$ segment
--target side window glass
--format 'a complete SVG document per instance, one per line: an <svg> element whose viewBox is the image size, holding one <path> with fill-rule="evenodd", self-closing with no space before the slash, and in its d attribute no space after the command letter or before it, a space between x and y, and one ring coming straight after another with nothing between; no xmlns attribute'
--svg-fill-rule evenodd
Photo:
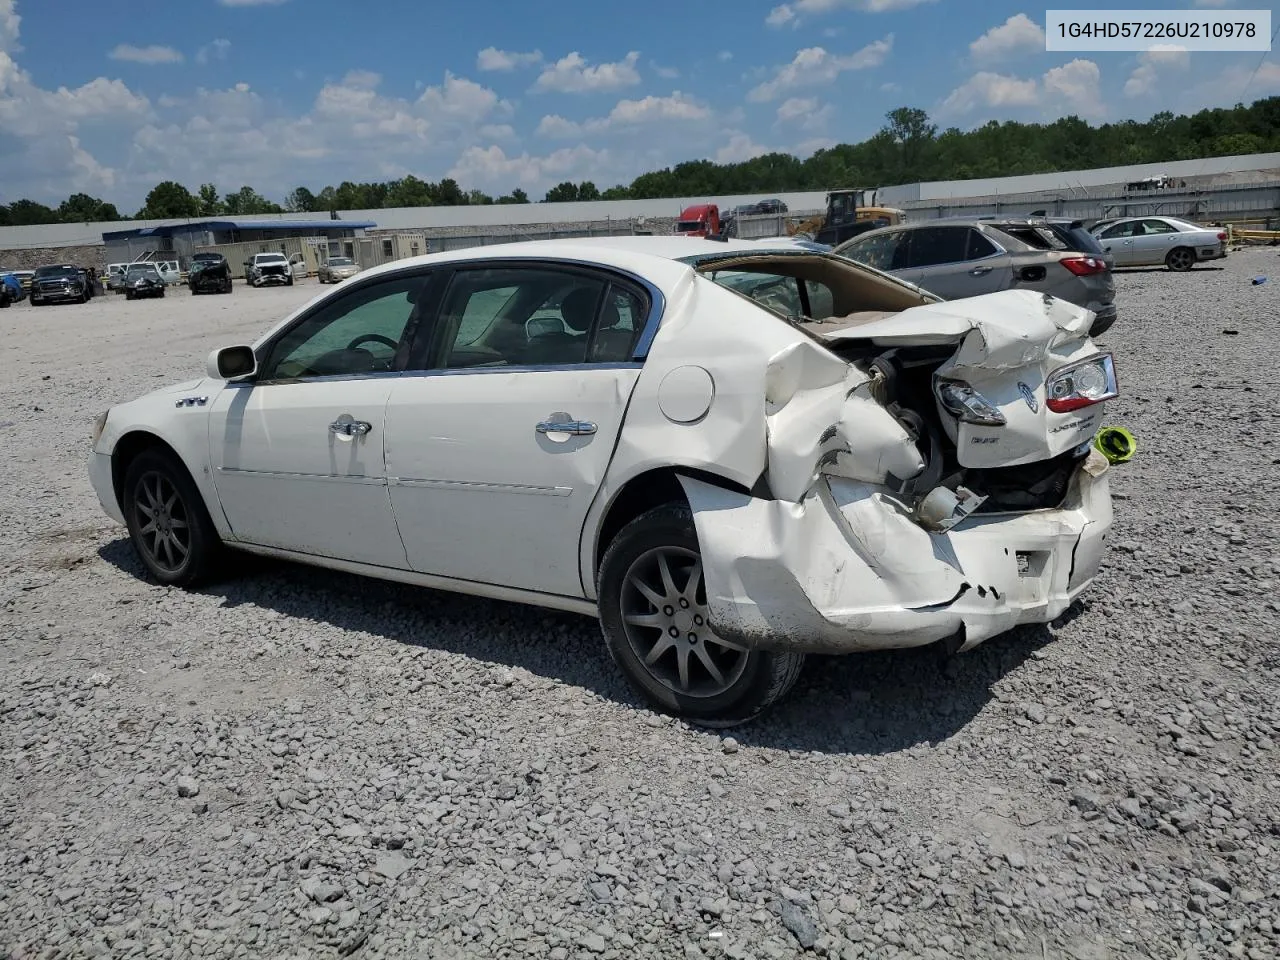
<svg viewBox="0 0 1280 960"><path fill-rule="evenodd" d="M998 253L996 246L978 230L970 229L966 254L966 260L978 260Z"/></svg>
<svg viewBox="0 0 1280 960"><path fill-rule="evenodd" d="M894 263L894 252L899 245L900 233L891 233L868 238L850 245L843 252L844 256L883 271L887 271L899 268Z"/></svg>
<svg viewBox="0 0 1280 960"><path fill-rule="evenodd" d="M796 278L774 274L744 271L719 271L710 275L714 281L738 292L767 308L785 317L797 317L803 314Z"/></svg>
<svg viewBox="0 0 1280 960"><path fill-rule="evenodd" d="M601 306L606 284L601 279L549 268L497 268L459 271L450 286L441 315L442 353L437 366L450 369L490 366L550 365L587 363L592 327Z"/></svg>
<svg viewBox="0 0 1280 960"><path fill-rule="evenodd" d="M1165 234L1177 232L1172 225L1160 220L1144 220L1142 223L1144 234L1148 235L1153 234Z"/></svg>
<svg viewBox="0 0 1280 960"><path fill-rule="evenodd" d="M834 315L834 299L832 291L824 284L810 280L805 280L804 282L809 304L809 315L812 320L824 320Z"/></svg>
<svg viewBox="0 0 1280 960"><path fill-rule="evenodd" d="M913 231L910 247L909 265L913 267L925 267L959 262L964 261L968 229L964 227L931 227Z"/></svg>
<svg viewBox="0 0 1280 960"><path fill-rule="evenodd" d="M427 277L421 275L391 280L355 290L312 313L276 341L264 366L261 379L270 380L366 374L393 370L396 356L415 310L417 295L424 287Z"/></svg>
<svg viewBox="0 0 1280 960"><path fill-rule="evenodd" d="M616 284L612 284L606 295L598 323L593 336L588 357L589 362L604 363L617 363L630 361L637 341L644 327L646 318L646 304L635 292Z"/></svg>
<svg viewBox="0 0 1280 960"><path fill-rule="evenodd" d="M1136 221L1132 221L1115 225L1106 229L1100 236L1104 239L1109 239L1122 238L1132 236L1136 225Z"/></svg>

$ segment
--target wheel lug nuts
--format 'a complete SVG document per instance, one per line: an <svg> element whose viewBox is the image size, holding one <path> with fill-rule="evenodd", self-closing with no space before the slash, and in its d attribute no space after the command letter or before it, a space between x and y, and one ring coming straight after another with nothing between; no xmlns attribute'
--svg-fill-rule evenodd
<svg viewBox="0 0 1280 960"><path fill-rule="evenodd" d="M669 634L674 638L678 637L680 631L674 626L669 627Z"/></svg>
<svg viewBox="0 0 1280 960"><path fill-rule="evenodd" d="M703 622L703 618L699 615L695 615L694 619L694 623L700 626Z"/></svg>
<svg viewBox="0 0 1280 960"><path fill-rule="evenodd" d="M689 603L687 599L681 598L679 602L682 609L686 609L689 607Z"/></svg>
<svg viewBox="0 0 1280 960"><path fill-rule="evenodd" d="M665 615L669 617L674 615L674 609L671 605L666 605L663 609Z"/></svg>
<svg viewBox="0 0 1280 960"><path fill-rule="evenodd" d="M698 639L696 633L688 633L688 641L692 644L697 643Z"/></svg>

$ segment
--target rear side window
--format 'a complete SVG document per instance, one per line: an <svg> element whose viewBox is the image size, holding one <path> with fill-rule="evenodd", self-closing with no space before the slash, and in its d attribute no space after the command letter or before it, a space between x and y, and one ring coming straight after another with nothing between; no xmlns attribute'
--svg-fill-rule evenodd
<svg viewBox="0 0 1280 960"><path fill-rule="evenodd" d="M913 232L907 266L914 267L924 267L965 261L968 240L969 228L965 227L949 226L945 227L924 227Z"/></svg>
<svg viewBox="0 0 1280 960"><path fill-rule="evenodd" d="M968 237L965 260L976 260L994 255L999 252L995 244L978 230L970 229Z"/></svg>
<svg viewBox="0 0 1280 960"><path fill-rule="evenodd" d="M906 230L867 237L850 244L840 251L843 256L879 270L886 272L907 267L906 255L908 244Z"/></svg>

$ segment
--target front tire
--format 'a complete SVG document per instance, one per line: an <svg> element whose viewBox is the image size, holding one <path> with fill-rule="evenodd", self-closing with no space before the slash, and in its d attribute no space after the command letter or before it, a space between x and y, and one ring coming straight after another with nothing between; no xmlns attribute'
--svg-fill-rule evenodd
<svg viewBox="0 0 1280 960"><path fill-rule="evenodd" d="M711 630L699 547L691 512L685 504L670 503L655 508L626 524L609 546L602 561L597 585L602 628L606 645L636 691L656 708L706 726L727 727L747 722L784 696L797 681L804 655L749 649L718 636Z"/></svg>
<svg viewBox="0 0 1280 960"><path fill-rule="evenodd" d="M1171 271L1178 272L1190 271L1195 265L1197 258L1195 253L1191 248L1179 247L1170 250L1165 259L1166 265Z"/></svg>
<svg viewBox="0 0 1280 960"><path fill-rule="evenodd" d="M123 509L134 548L153 577L164 585L191 586L209 578L215 569L222 545L200 494L186 469L172 454L157 448L142 451L127 467L123 490Z"/></svg>

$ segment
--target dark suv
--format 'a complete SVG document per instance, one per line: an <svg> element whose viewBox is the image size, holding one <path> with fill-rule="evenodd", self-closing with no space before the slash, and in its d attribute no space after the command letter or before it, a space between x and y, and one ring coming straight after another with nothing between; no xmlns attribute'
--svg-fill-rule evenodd
<svg viewBox="0 0 1280 960"><path fill-rule="evenodd" d="M188 272L188 286L192 294L213 293L232 293L232 278L230 266L224 255L219 253L205 252L193 255Z"/></svg>
<svg viewBox="0 0 1280 960"><path fill-rule="evenodd" d="M1095 318L1090 334L1098 336L1113 325L1117 317L1111 259L1079 221L1038 217L987 217L928 220L868 231L834 248L836 253L907 280L949 301L1011 289L1029 289L1049 294L1094 312Z"/></svg>
<svg viewBox="0 0 1280 960"><path fill-rule="evenodd" d="M73 264L44 265L37 269L32 280L30 296L30 304L34 306L69 301L84 304L90 296L87 279L82 269Z"/></svg>

